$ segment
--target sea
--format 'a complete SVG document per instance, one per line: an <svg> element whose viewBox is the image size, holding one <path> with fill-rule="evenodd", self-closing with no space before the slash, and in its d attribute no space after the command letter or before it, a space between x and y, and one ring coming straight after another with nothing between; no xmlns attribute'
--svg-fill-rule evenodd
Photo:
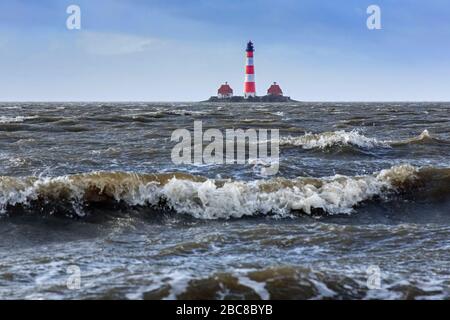
<svg viewBox="0 0 450 320"><path fill-rule="evenodd" d="M0 103L0 299L450 299L450 103L264 103L31 103ZM244 164L202 163L174 164L171 153L177 142L170 138L176 129L193 130L195 121L201 121L204 129L279 130L279 171L273 176L262 175L263 161L248 161Z"/></svg>

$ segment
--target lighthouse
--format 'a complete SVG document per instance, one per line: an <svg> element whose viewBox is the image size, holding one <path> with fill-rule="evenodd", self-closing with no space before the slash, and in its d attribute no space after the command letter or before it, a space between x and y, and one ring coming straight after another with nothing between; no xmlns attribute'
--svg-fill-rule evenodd
<svg viewBox="0 0 450 320"><path fill-rule="evenodd" d="M244 94L244 98L246 99L250 97L255 97L256 95L255 80L254 63L253 59L254 55L254 49L253 44L250 40L247 45L246 54L246 64L245 73Z"/></svg>

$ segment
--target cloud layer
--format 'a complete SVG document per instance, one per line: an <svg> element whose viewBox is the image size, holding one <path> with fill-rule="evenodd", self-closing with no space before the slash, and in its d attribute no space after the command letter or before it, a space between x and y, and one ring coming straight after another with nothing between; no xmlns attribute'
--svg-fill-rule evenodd
<svg viewBox="0 0 450 320"><path fill-rule="evenodd" d="M82 31L78 40L78 45L89 54L100 55L124 55L142 52L150 49L161 42L157 39L126 34L108 33L98 32Z"/></svg>

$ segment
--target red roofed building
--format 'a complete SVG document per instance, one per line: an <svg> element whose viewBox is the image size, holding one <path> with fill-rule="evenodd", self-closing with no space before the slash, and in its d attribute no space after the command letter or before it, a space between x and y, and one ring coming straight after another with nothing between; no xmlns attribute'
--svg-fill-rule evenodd
<svg viewBox="0 0 450 320"><path fill-rule="evenodd" d="M274 82L268 90L267 93L267 95L276 96L283 96L283 93L279 85L275 82Z"/></svg>
<svg viewBox="0 0 450 320"><path fill-rule="evenodd" d="M227 82L224 83L226 84L221 85L221 86L218 90L218 97L219 99L230 98L233 96L233 89L229 86Z"/></svg>

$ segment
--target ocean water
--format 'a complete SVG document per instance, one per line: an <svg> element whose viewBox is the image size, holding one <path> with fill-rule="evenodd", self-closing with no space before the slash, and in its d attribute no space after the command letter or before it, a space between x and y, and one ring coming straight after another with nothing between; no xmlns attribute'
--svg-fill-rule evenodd
<svg viewBox="0 0 450 320"><path fill-rule="evenodd" d="M148 103L1 103L0 108L0 299L379 299L450 299L450 103L311 103L263 104ZM175 143L169 140L174 129L193 129L193 122L202 120L204 129L280 129L280 171L275 177L265 177L260 174L261 164L254 162L244 165L174 165L170 158Z"/></svg>

